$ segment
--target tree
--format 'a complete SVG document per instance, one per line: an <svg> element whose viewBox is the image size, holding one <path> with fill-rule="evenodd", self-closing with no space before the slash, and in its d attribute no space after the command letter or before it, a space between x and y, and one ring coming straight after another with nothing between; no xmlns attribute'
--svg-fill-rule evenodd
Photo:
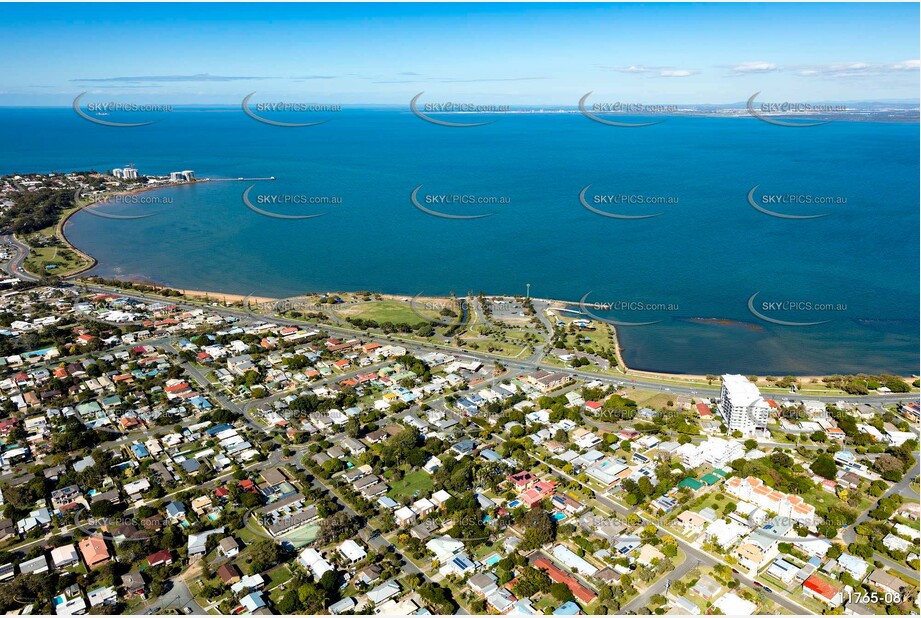
<svg viewBox="0 0 921 618"><path fill-rule="evenodd" d="M521 570L518 580L512 588L513 593L520 598L524 598L529 597L538 592L545 592L549 591L552 583L549 577L546 573L530 566L525 566Z"/></svg>
<svg viewBox="0 0 921 618"><path fill-rule="evenodd" d="M522 550L525 551L538 548L554 540L556 533L556 522L546 512L539 508L526 512L522 519L522 526L525 531L524 540L522 544Z"/></svg>
<svg viewBox="0 0 921 618"><path fill-rule="evenodd" d="M810 467L811 470L817 475L830 480L834 480L836 478L837 466L833 458L825 453L817 457Z"/></svg>
<svg viewBox="0 0 921 618"><path fill-rule="evenodd" d="M562 602L575 601L575 598L567 585L563 583L552 583L549 592L558 600Z"/></svg>
<svg viewBox="0 0 921 618"><path fill-rule="evenodd" d="M361 423L357 417L350 417L346 423L345 428L346 433L349 437L357 439L357 438L361 437Z"/></svg>
<svg viewBox="0 0 921 618"><path fill-rule="evenodd" d="M422 599L423 599L435 609L437 614L450 615L454 614L456 608L456 604L453 599L449 588L440 585L436 583L426 582L416 589Z"/></svg>
<svg viewBox="0 0 921 618"><path fill-rule="evenodd" d="M115 507L109 500L99 500L92 503L90 510L92 516L100 518L111 517L116 511Z"/></svg>
<svg viewBox="0 0 921 618"><path fill-rule="evenodd" d="M316 538L318 545L325 545L339 540L342 536L348 536L355 533L359 527L359 521L353 518L343 511L340 511L327 518L323 519L320 523Z"/></svg>
<svg viewBox="0 0 921 618"><path fill-rule="evenodd" d="M343 471L347 467L345 463L339 459L333 458L324 462L322 465L323 472L329 477L330 477L337 473Z"/></svg>
<svg viewBox="0 0 921 618"><path fill-rule="evenodd" d="M655 488L649 478L645 476L642 476L637 483L637 487L640 492L645 496L651 496L655 490Z"/></svg>
<svg viewBox="0 0 921 618"><path fill-rule="evenodd" d="M889 454L883 454L876 458L876 459L873 463L873 467L881 474L894 470L901 473L903 469L903 462L898 458Z"/></svg>
<svg viewBox="0 0 921 618"><path fill-rule="evenodd" d="M281 558L279 546L274 541L267 539L261 539L253 544L249 549L249 561L251 574L256 574L267 570L276 565Z"/></svg>

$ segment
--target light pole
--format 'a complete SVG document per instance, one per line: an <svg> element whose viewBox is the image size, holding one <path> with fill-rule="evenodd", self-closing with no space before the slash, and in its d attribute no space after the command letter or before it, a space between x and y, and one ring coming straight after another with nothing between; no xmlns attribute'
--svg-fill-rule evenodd
<svg viewBox="0 0 921 618"><path fill-rule="evenodd" d="M530 283L526 283L527 291L526 296L529 300L530 296Z"/></svg>

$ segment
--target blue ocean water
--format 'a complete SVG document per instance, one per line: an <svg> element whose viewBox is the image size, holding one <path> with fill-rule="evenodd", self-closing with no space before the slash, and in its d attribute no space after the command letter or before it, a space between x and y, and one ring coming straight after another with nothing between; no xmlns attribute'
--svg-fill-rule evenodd
<svg viewBox="0 0 921 618"><path fill-rule="evenodd" d="M139 129L102 127L77 117L70 109L0 109L0 169L4 172L105 170L133 163L142 173L159 174L192 168L200 178L277 177L274 182L223 181L162 190L171 204L105 206L112 214L158 213L145 219L115 220L79 213L67 225L68 238L100 261L95 273L155 281L182 288L286 296L312 291L366 290L409 295L477 292L523 294L529 282L532 296L601 303L595 313L618 321L658 323L618 329L627 362L635 368L698 373L810 374L864 371L918 373L919 137L918 124L838 122L816 128L788 129L745 118L671 118L657 126L629 130L601 125L576 114L516 114L493 116L489 126L459 129L430 125L404 110L345 110L316 128L280 128L257 123L236 109L174 111ZM765 205L787 214L831 214L820 219L796 220L770 217L749 206L747 193L758 184L756 195L793 194L846 198L846 203ZM471 220L443 219L419 211L409 197L420 184L420 196L451 194L507 198L508 204L423 204L450 214L494 214ZM581 206L578 193L588 184L589 195L637 195L673 198L664 204L591 204L604 212L661 215L653 218L628 220L600 216ZM246 208L240 196L252 183L251 201L260 208L286 214L326 214L307 220L270 219ZM336 196L342 204L271 204L258 196ZM788 326L761 320L749 312L748 301L757 292L756 309L780 321L825 322L815 326ZM836 310L784 310L761 304L782 301L834 305ZM620 302L665 305L667 309L643 310Z"/></svg>

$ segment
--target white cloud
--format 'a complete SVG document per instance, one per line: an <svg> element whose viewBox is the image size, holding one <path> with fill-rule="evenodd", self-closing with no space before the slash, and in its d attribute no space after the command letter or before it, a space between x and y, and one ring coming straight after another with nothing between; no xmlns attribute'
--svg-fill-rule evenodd
<svg viewBox="0 0 921 618"><path fill-rule="evenodd" d="M672 67L651 66L637 65L632 65L624 67L610 67L604 66L598 67L603 69L632 74L647 74L653 77L685 77L697 74L697 71Z"/></svg>
<svg viewBox="0 0 921 618"><path fill-rule="evenodd" d="M735 66L731 68L731 71L736 74L764 73L777 71L781 69L776 64L765 62L747 62Z"/></svg>
<svg viewBox="0 0 921 618"><path fill-rule="evenodd" d="M921 67L921 60L916 59L914 60L908 60L898 63L892 64L891 69L899 71L903 70L910 71L918 71Z"/></svg>
<svg viewBox="0 0 921 618"><path fill-rule="evenodd" d="M642 66L631 65L620 69L615 69L622 72L631 73L645 73L653 71L653 69L648 67Z"/></svg>
<svg viewBox="0 0 921 618"><path fill-rule="evenodd" d="M688 70L679 69L675 70L664 70L660 71L659 76L662 77L685 77L690 76L695 74L695 72Z"/></svg>
<svg viewBox="0 0 921 618"><path fill-rule="evenodd" d="M855 62L838 63L801 67L796 71L796 75L807 77L836 78L851 78L874 77L889 75L896 73L910 71L917 72L921 67L919 60L908 60L889 64L879 63Z"/></svg>

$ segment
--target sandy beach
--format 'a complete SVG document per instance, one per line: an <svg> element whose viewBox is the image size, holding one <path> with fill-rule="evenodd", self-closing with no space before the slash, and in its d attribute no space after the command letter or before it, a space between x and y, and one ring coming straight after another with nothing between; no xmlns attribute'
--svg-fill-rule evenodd
<svg viewBox="0 0 921 618"><path fill-rule="evenodd" d="M272 302L278 300L277 298L258 296L202 291L177 288L166 286L173 290L181 292L185 298L199 300L207 302L213 302L226 304L241 303L246 300L252 303L261 303Z"/></svg>

